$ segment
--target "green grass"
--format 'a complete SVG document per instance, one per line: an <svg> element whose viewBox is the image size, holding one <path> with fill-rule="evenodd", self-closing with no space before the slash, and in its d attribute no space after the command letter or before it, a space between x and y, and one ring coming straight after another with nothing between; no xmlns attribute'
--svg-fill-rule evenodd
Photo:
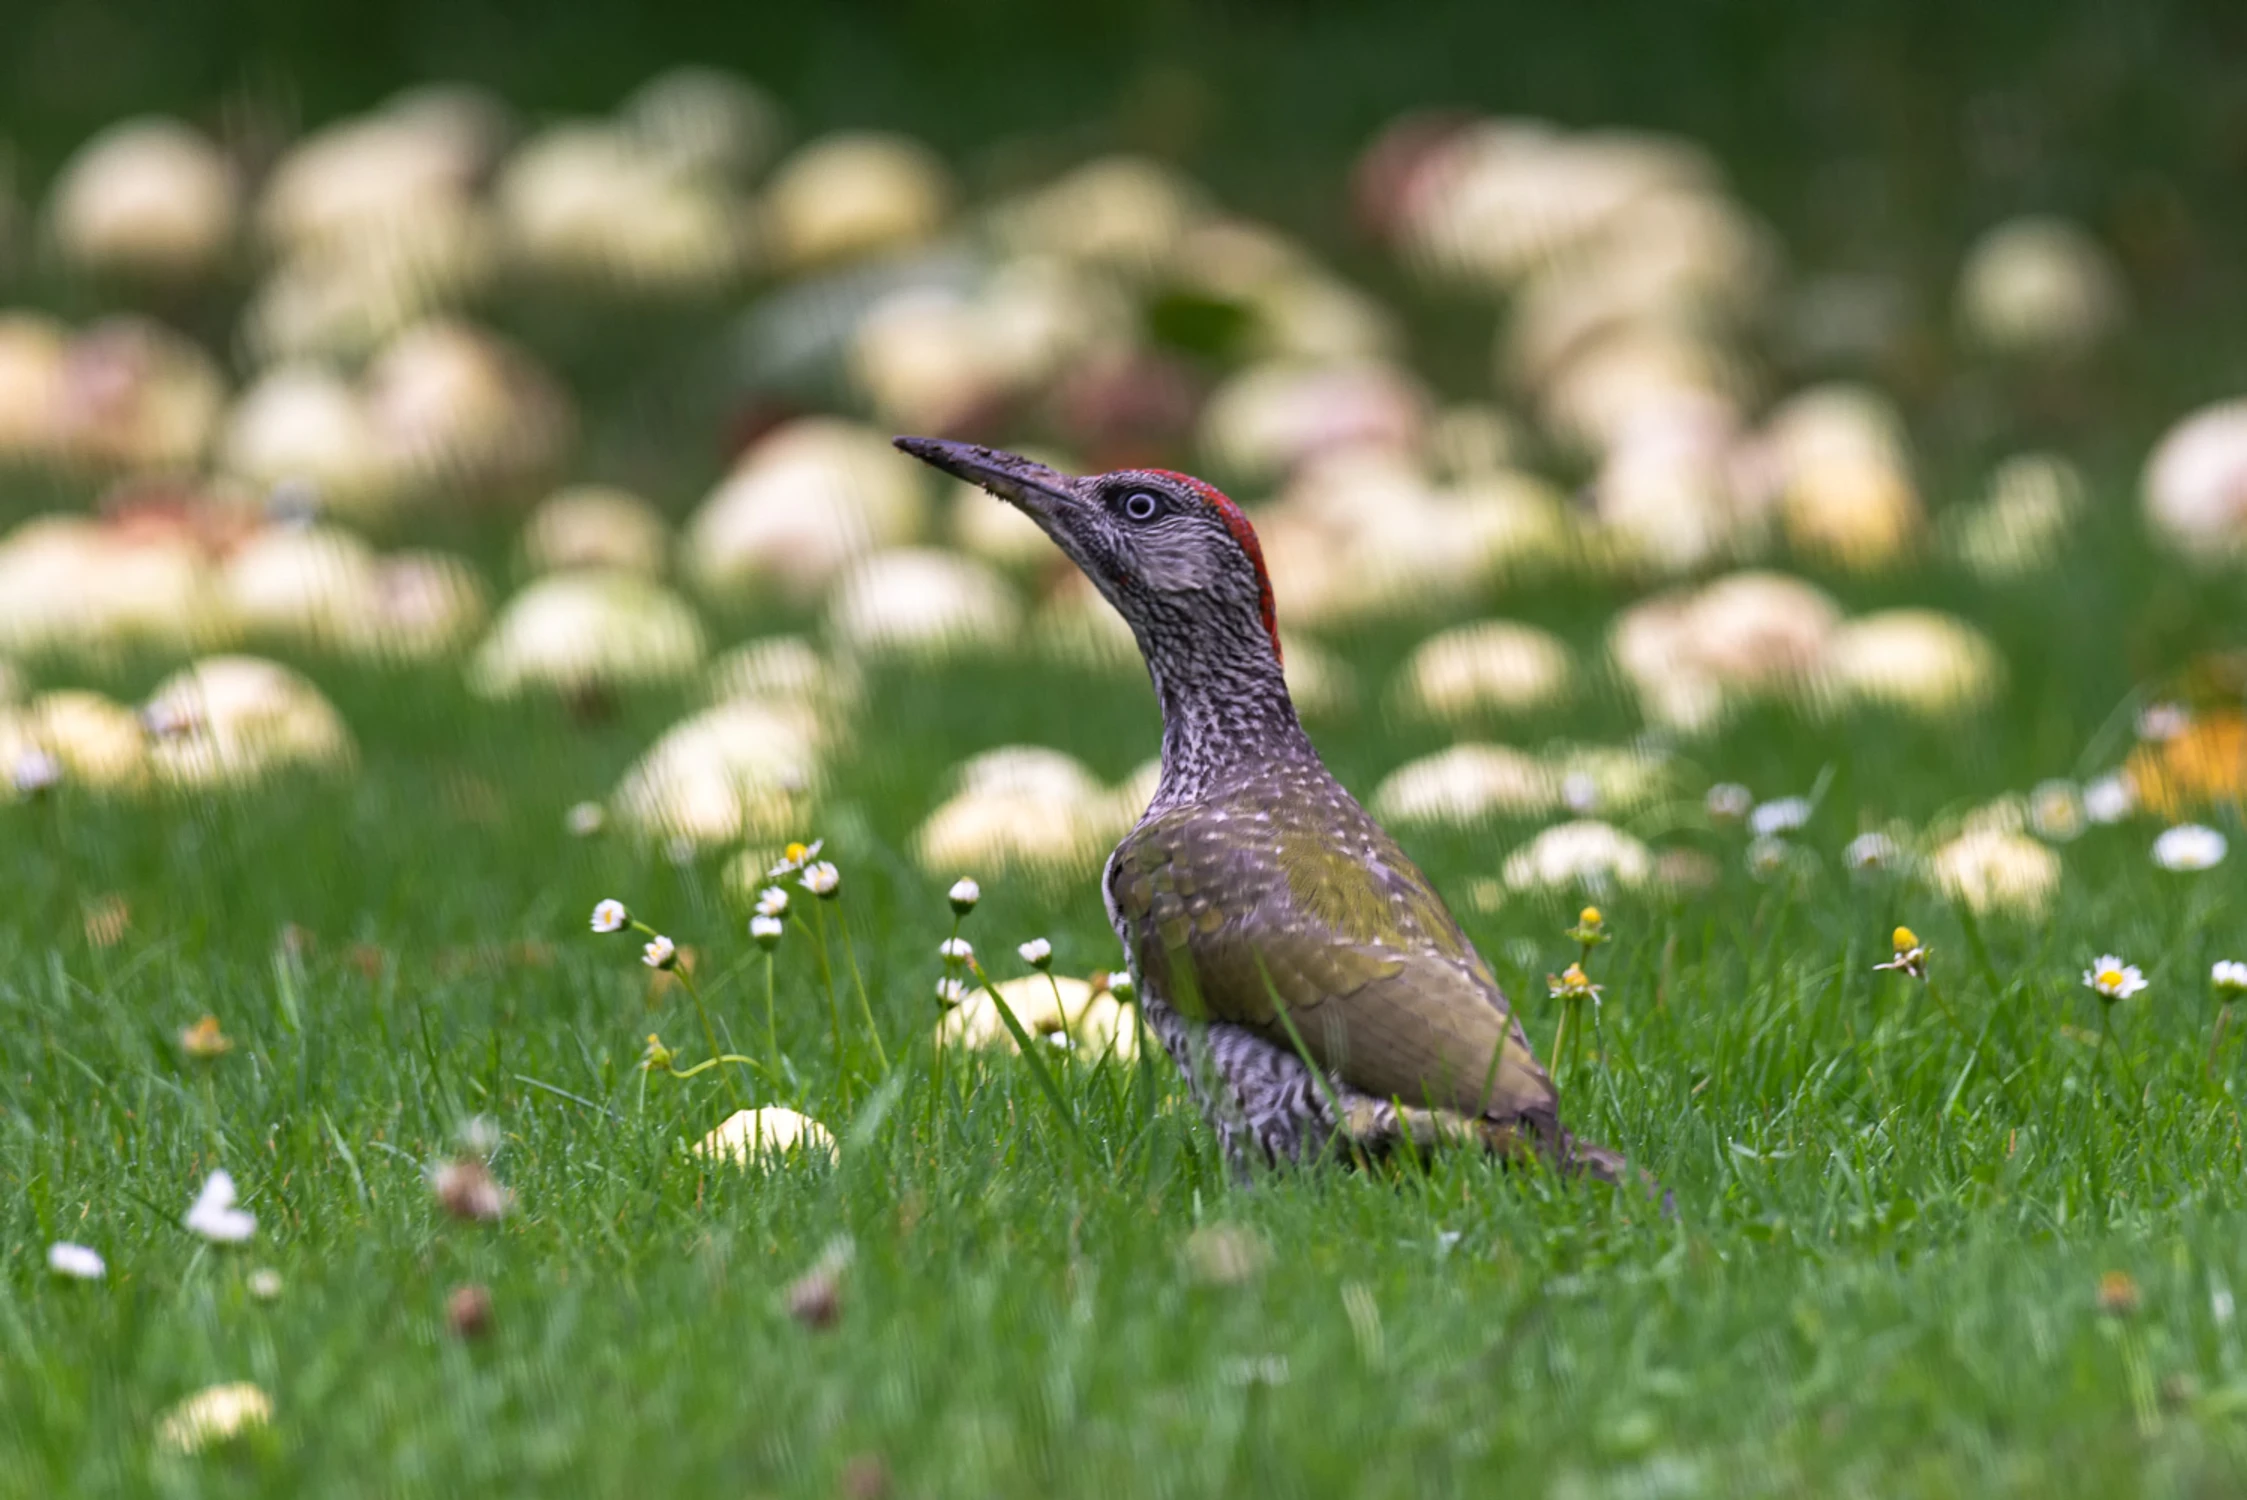
<svg viewBox="0 0 2247 1500"><path fill-rule="evenodd" d="M731 1106L717 1077L643 1081L634 1066L651 1029L696 1060L700 1030L677 988L653 999L633 943L584 931L593 901L613 894L704 955L702 973L728 1047L760 1053L763 968L710 858L683 868L610 839L571 840L562 810L603 790L684 699L636 699L591 730L546 706L479 706L448 669L390 675L310 662L362 739L362 775L195 802L100 803L76 794L0 810L0 1246L0 1487L26 1494L832 1494L854 1457L878 1455L901 1494L2219 1494L2247 1485L2247 1350L2217 1306L2245 1285L2238 1032L2210 1074L2207 962L2247 948L2231 867L2189 880L2151 869L2146 825L2096 831L2074 847L2052 920L1968 922L1913 884L1853 880L1835 857L1863 808L1914 820L2075 765L2130 680L2101 614L2054 588L1979 603L2018 673L2005 710L1957 731L1760 713L1693 752L1677 813L1697 806L1698 776L1737 776L1774 795L1832 774L1799 877L1752 881L1735 836L1692 833L1726 875L1696 897L1613 896L1595 1062L1567 1102L1574 1123L1650 1165L1675 1190L1678 1215L1460 1157L1362 1175L1328 1167L1243 1186L1229 1179L1168 1069L1056 1067L1082 1150L1019 1059L950 1062L937 1092L926 1042L949 879L916 871L901 847L960 754L1009 738L1060 743L1117 776L1154 746L1145 689L1012 662L885 676L845 747L823 818L894 1073L880 1080L855 1029L839 1064L801 929L780 950L781 1043L843 1146L840 1166L713 1171L684 1148ZM1548 1047L1555 1018L1539 977L1569 957L1562 896L1468 912L1463 889L1531 829L1409 836ZM1051 935L1064 973L1113 962L1091 875L1047 888L982 872L987 898L965 926L1002 978L1021 937ZM422 1176L474 1113L497 1120L517 1211L496 1226L447 1221ZM265 1435L192 1460L155 1451L153 1424L183 1394L231 1378L263 1384L278 1413ZM1368 713L1317 735L1358 789L1437 737ZM260 1223L248 1248L205 1248L177 1225L204 1172L226 1164ZM2101 1075L2090 1072L2099 1013L2076 974L2109 947L2147 965L2154 988L2118 1010ZM1208 1225L1244 1226L1275 1252L1264 1273L1232 1287L1198 1282L1185 1243ZM783 1292L843 1235L856 1247L831 1331L794 1323ZM1869 972L1899 920L1932 942L1939 996ZM1554 726L1491 725L1516 738L1627 733L1628 708L1599 692ZM474 1346L445 1333L443 1298L467 1280L490 1285L496 1327ZM2153 585L2148 562L2092 544L2070 567L2126 596ZM61 1237L98 1247L110 1279L79 1286L46 1275L44 1246ZM1503 601L1589 639L1605 604L1554 593ZM183 1061L173 1035L207 1009L237 1044L212 1065ZM1417 633L1396 627L1345 643L1374 684ZM2101 1315L2096 1288L2107 1270L2130 1272L2144 1299L2135 1319ZM83 911L109 892L130 904L122 942L92 946ZM1913 596L1965 605L1965 582L1928 573ZM286 1279L275 1302L246 1290L261 1265ZM156 667L102 680L133 693Z"/></svg>
<svg viewBox="0 0 2247 1500"><path fill-rule="evenodd" d="M1853 880L1837 856L1862 819L1925 823L2006 791L2111 764L2116 707L2206 647L2241 644L2238 582L2163 569L2137 538L2129 507L2146 442L2185 406L2240 386L2236 108L2221 72L2230 22L2184 7L1650 7L1633 14L1448 4L1416 28L1385 7L1099 7L1092 23L998 7L563 6L537 25L456 0L301 20L222 0L145 16L50 5L0 67L26 194L92 128L141 109L321 120L424 75L488 80L530 109L602 109L660 65L688 56L740 67L780 90L805 131L878 121L929 132L979 191L1115 144L1174 152L1234 203L1300 231L1407 314L1416 366L1449 395L1487 394L1489 313L1423 305L1342 224L1340 165L1397 109L1436 101L1689 131L1710 144L1808 271L1890 269L1921 290L1929 331L1966 238L2004 213L2058 206L2106 231L2127 255L2145 334L2041 403L1946 355L1899 384L1935 507L1966 499L1999 453L2054 443L2088 464L2104 504L2059 572L1994 590L1941 567L1832 585L1853 611L1922 602L1970 617L2004 648L2014 683L1996 711L1959 727L1760 711L1683 752L1677 802L1645 823L1690 824L1705 780L1742 779L1767 797L1827 785L1798 875L1751 880L1737 835L1685 832L1725 873L1698 896L1613 895L1594 1062L1566 1101L1572 1123L1660 1173L1678 1216L1472 1160L1234 1183L1170 1073L1056 1066L1075 1132L1018 1059L948 1060L939 1093L927 1044L951 872L917 871L905 843L960 757L1007 740L1058 744L1117 779L1156 748L1146 687L1014 661L884 675L839 754L823 813L893 1075L881 1081L855 1028L841 1060L801 931L780 952L781 1041L842 1160L751 1174L708 1168L685 1148L732 1106L720 1079L644 1080L635 1067L651 1029L694 1062L701 1029L678 990L653 998L634 944L585 932L592 903L611 894L697 949L726 1047L761 1056L763 969L711 856L692 864L562 831L565 808L606 791L688 698L630 697L608 724L473 702L452 666L392 674L305 659L360 738L361 775L206 800L0 805L0 1495L831 1495L873 1456L901 1495L2202 1496L2247 1493L2247 1347L2226 1309L2247 1284L2241 1033L2209 1069L2208 963L2247 952L2237 817L2231 863L2190 880L2152 869L2142 822L2076 842L2050 919L1967 921L1915 883ZM722 464L726 324L555 331L498 308L587 398L586 476L632 482L683 512ZM1464 897L1532 827L1403 831L1549 1049L1573 898L1475 911ZM1115 961L1092 875L1044 886L983 871L986 899L965 928L1003 979L1018 939L1050 935L1063 973ZM1354 790L1449 737L1371 710L1424 619L1334 639L1367 688L1363 714L1312 728ZM496 1226L448 1221L423 1177L472 1114L495 1119L516 1211ZM201 1386L244 1378L272 1393L270 1431L192 1460L155 1450L159 1414ZM1593 645L1624 591L1563 579L1475 602ZM249 1247L203 1247L178 1222L206 1172L223 1163L260 1221ZM1556 717L1483 726L1500 739L1624 739L1637 716L1604 686ZM2119 1010L2095 1076L2098 1009L2076 975L2107 949L2147 966L2154 987ZM1273 1259L1238 1286L1198 1281L1187 1243L1212 1225L1252 1231ZM799 1326L784 1293L843 1236L853 1248L832 1330ZM2039 127L2028 165L1990 165L1967 147L1990 105ZM1899 921L1933 944L1937 995L1870 972ZM445 1332L444 1298L467 1281L491 1287L495 1327L476 1345ZM37 671L138 698L166 664ZM61 1237L102 1251L106 1282L59 1283L43 1262ZM237 1044L208 1066L182 1059L175 1034L208 1010ZM82 293L7 270L6 298L90 311ZM239 290L176 314L223 348ZM121 942L92 945L85 911L115 894L131 913ZM2107 1271L2136 1279L2135 1317L2099 1312ZM260 1266L285 1279L270 1303L247 1291Z"/></svg>

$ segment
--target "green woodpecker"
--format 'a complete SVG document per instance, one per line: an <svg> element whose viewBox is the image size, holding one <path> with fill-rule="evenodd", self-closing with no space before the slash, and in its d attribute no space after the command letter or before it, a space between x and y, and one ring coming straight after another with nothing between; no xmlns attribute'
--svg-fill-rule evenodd
<svg viewBox="0 0 2247 1500"><path fill-rule="evenodd" d="M1562 1171L1619 1181L1626 1169L1616 1153L1576 1140L1560 1123L1556 1086L1535 1058L1493 975L1425 876L1328 771L1301 726L1284 680L1271 585L1255 532L1238 507L1208 483L1172 471L1132 470L1075 478L1006 451L928 438L897 438L899 448L1013 503L1043 528L1129 622L1151 673L1164 721L1160 783L1149 808L1111 856L1102 879L1108 911L1136 981L1145 1020L1183 1070L1234 1167L1305 1159L1338 1144L1367 1151L1467 1138L1509 1158L1540 1156Z"/></svg>

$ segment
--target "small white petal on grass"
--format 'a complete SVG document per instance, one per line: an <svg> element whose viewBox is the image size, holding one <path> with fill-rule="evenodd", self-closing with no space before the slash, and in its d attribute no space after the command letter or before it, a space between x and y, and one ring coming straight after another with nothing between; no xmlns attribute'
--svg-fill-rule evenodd
<svg viewBox="0 0 2247 1500"><path fill-rule="evenodd" d="M972 910L979 902L981 893L979 885L974 879L963 877L954 883L948 893L948 900L956 913L963 915Z"/></svg>
<svg viewBox="0 0 2247 1500"><path fill-rule="evenodd" d="M570 808L566 816L566 827L573 836L580 838L589 838L599 833L606 823L606 811L598 801L580 801Z"/></svg>
<svg viewBox="0 0 2247 1500"><path fill-rule="evenodd" d="M2120 956L2101 955L2083 975L2083 983L2103 998L2111 1001L2130 998L2149 986L2139 967L2124 963Z"/></svg>
<svg viewBox="0 0 2247 1500"><path fill-rule="evenodd" d="M174 1405L161 1421L156 1435L160 1446L182 1453L193 1453L234 1437L251 1428L269 1424L273 1416L270 1398L256 1385L247 1381L211 1386Z"/></svg>
<svg viewBox="0 0 2247 1500"><path fill-rule="evenodd" d="M939 945L939 955L944 959L957 962L972 960L974 956L973 946L965 939L952 936Z"/></svg>
<svg viewBox="0 0 2247 1500"><path fill-rule="evenodd" d="M629 913L621 902L613 899L605 899L595 906L591 919L591 930L597 934L611 934L622 930L629 921Z"/></svg>
<svg viewBox="0 0 2247 1500"><path fill-rule="evenodd" d="M2183 824L2166 829L2154 842L2151 852L2154 862L2166 870L2184 872L2208 870L2221 862L2228 851L2228 842L2222 833L2205 825Z"/></svg>
<svg viewBox="0 0 2247 1500"><path fill-rule="evenodd" d="M284 1285L283 1278L277 1270L269 1267L254 1270L247 1279L247 1287L252 1296L262 1301L273 1301L281 1295Z"/></svg>
<svg viewBox="0 0 2247 1500"><path fill-rule="evenodd" d="M789 910L790 900L787 892L779 886L767 886L759 892L754 908L758 916L778 919L784 917Z"/></svg>
<svg viewBox="0 0 2247 1500"><path fill-rule="evenodd" d="M186 1229L214 1243L235 1244L246 1242L254 1233L256 1222L254 1215L237 1207L237 1188L230 1174L222 1168L212 1172L182 1221Z"/></svg>
<svg viewBox="0 0 2247 1500"><path fill-rule="evenodd" d="M2215 989L2229 997L2247 994L2247 962L2226 960L2215 962L2211 974L2211 983Z"/></svg>
<svg viewBox="0 0 2247 1500"><path fill-rule="evenodd" d="M49 1246L47 1259L50 1270L58 1275L77 1280L98 1280L106 1275L106 1265L99 1253L86 1246L69 1242L57 1242Z"/></svg>
<svg viewBox="0 0 2247 1500"><path fill-rule="evenodd" d="M1017 951L1022 960L1033 967L1042 969L1050 965L1052 958L1052 946L1047 939L1039 937L1020 944Z"/></svg>
<svg viewBox="0 0 2247 1500"><path fill-rule="evenodd" d="M779 917L761 914L752 918L749 927L750 937L768 952L778 945L786 926Z"/></svg>
<svg viewBox="0 0 2247 1500"><path fill-rule="evenodd" d="M761 1109L737 1111L714 1128L693 1148L698 1156L744 1166L795 1150L804 1152L823 1151L829 1160L839 1159L839 1150L831 1133L819 1121L782 1106L769 1106Z"/></svg>
<svg viewBox="0 0 2247 1500"><path fill-rule="evenodd" d="M967 998L971 991L963 980L955 976L945 976L938 980L935 987L936 997L940 1003L948 1007L960 1006Z"/></svg>

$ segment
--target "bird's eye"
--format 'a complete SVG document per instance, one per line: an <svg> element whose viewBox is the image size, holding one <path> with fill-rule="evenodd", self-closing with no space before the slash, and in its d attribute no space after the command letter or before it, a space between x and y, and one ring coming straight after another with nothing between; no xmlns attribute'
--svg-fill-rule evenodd
<svg viewBox="0 0 2247 1500"><path fill-rule="evenodd" d="M1122 510L1127 518L1136 522L1144 522L1154 519L1161 507L1159 498L1148 491L1133 491L1124 499Z"/></svg>

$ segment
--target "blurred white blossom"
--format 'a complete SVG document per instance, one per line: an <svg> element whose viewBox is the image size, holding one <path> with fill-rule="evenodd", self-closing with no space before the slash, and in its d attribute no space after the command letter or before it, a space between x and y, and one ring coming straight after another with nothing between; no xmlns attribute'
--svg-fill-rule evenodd
<svg viewBox="0 0 2247 1500"><path fill-rule="evenodd" d="M50 1270L56 1274L76 1280L98 1280L106 1275L106 1266L102 1257L91 1248L70 1242L58 1242L50 1245L47 1258Z"/></svg>
<svg viewBox="0 0 2247 1500"><path fill-rule="evenodd" d="M236 1244L246 1242L254 1234L256 1221L252 1214L237 1207L236 1183L225 1169L219 1169L212 1172L182 1221L187 1230L215 1243Z"/></svg>
<svg viewBox="0 0 2247 1500"><path fill-rule="evenodd" d="M2156 838L2152 847L2152 857L2163 869L2174 871L2204 871L2221 862L2227 853L2228 845L2225 835L2212 828L2196 824L2184 824L2169 828Z"/></svg>

